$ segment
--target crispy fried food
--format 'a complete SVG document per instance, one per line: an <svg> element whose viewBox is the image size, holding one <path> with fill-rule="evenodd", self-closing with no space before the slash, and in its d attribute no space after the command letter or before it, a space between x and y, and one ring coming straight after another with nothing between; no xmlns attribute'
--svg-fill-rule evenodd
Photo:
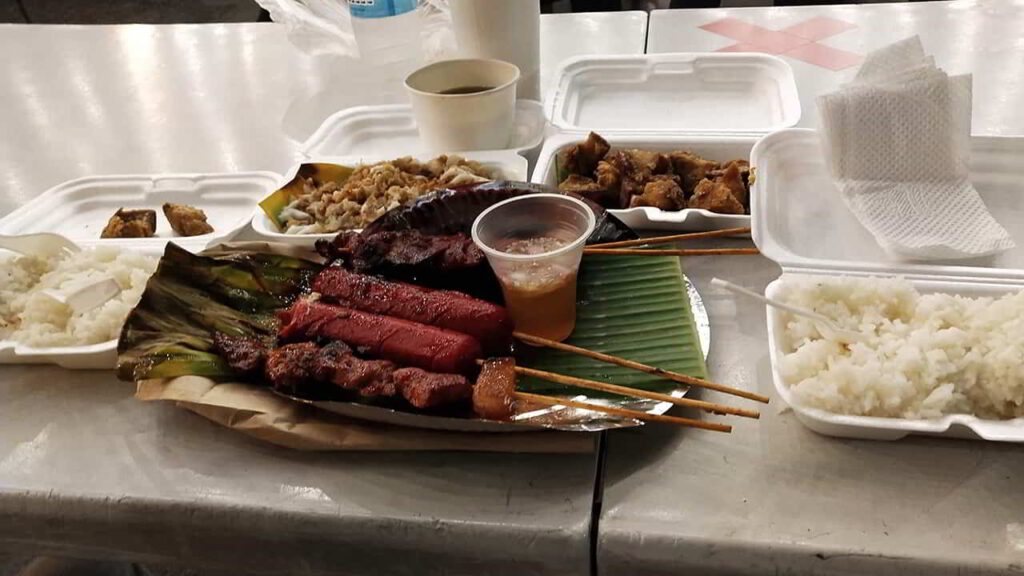
<svg viewBox="0 0 1024 576"><path fill-rule="evenodd" d="M609 193L609 197L613 199L618 199L622 184L623 176L619 169L614 165L606 161L599 162L595 172L597 184ZM616 208L619 206L610 206Z"/></svg>
<svg viewBox="0 0 1024 576"><path fill-rule="evenodd" d="M719 163L700 157L688 151L674 151L668 155L674 171L681 179L681 187L686 197L692 196L698 183L709 175L708 173L719 168Z"/></svg>
<svg viewBox="0 0 1024 576"><path fill-rule="evenodd" d="M727 214L745 214L745 209L742 203L734 196L730 187L719 179L713 180L704 179L696 187L694 196L688 201L688 208L705 209L713 212Z"/></svg>
<svg viewBox="0 0 1024 576"><path fill-rule="evenodd" d="M630 203L630 207L649 206L671 211L676 211L685 208L686 204L682 189L676 181L677 177L673 176L649 181L645 186L643 193L632 197Z"/></svg>
<svg viewBox="0 0 1024 576"><path fill-rule="evenodd" d="M559 190L565 192L571 192L593 201L603 206L618 207L617 204L618 195L617 191L611 193L599 184L590 178L572 173L566 180L559 184Z"/></svg>
<svg viewBox="0 0 1024 576"><path fill-rule="evenodd" d="M598 163L610 151L610 146L605 139L592 131L585 141L575 144L564 152L562 160L564 168L571 174L589 176L595 171Z"/></svg>
<svg viewBox="0 0 1024 576"><path fill-rule="evenodd" d="M155 234L156 226L156 211L151 209L128 210L121 208L111 217L101 234L100 238L142 238L151 237Z"/></svg>
<svg viewBox="0 0 1024 576"><path fill-rule="evenodd" d="M188 205L165 203L162 207L162 211L169 222L173 230L177 235L186 237L202 235L210 233L214 231L213 227L207 223L207 218L203 210Z"/></svg>

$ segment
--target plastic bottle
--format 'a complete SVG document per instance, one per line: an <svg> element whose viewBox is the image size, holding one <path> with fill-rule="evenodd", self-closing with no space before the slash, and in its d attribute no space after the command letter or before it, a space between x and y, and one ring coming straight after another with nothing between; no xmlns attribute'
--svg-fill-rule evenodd
<svg viewBox="0 0 1024 576"><path fill-rule="evenodd" d="M360 51L360 59L369 66L386 68L389 76L402 77L425 63L421 37L423 32L423 19L418 0L349 0L349 5L353 29Z"/></svg>

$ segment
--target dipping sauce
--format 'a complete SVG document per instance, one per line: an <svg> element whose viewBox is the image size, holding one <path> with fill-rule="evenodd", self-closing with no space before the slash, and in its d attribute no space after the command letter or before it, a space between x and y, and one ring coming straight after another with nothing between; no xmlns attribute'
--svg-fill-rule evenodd
<svg viewBox="0 0 1024 576"><path fill-rule="evenodd" d="M444 90L438 93L448 95L473 94L488 91L495 88L492 86L464 86L462 87L457 87Z"/></svg>
<svg viewBox="0 0 1024 576"><path fill-rule="evenodd" d="M553 261L542 261L514 262L500 278L506 306L514 321L517 330L535 336L557 341L565 340L575 328L577 267L570 268ZM502 252L518 255L544 254L566 246L570 241L548 237L513 240L499 247Z"/></svg>

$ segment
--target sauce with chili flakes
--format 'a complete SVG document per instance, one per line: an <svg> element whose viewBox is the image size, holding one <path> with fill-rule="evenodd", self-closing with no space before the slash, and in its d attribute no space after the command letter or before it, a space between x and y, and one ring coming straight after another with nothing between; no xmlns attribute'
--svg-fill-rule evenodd
<svg viewBox="0 0 1024 576"><path fill-rule="evenodd" d="M541 260L513 264L511 268L501 279L506 306L514 321L516 330L538 337L559 341L567 339L575 327L577 270ZM500 248L505 253L519 255L543 254L561 248L570 242L549 237L534 238L510 241Z"/></svg>

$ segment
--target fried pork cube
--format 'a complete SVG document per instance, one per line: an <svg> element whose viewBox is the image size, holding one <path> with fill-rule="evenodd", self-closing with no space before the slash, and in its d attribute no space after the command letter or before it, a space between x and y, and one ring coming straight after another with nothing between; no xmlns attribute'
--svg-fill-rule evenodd
<svg viewBox="0 0 1024 576"><path fill-rule="evenodd" d="M455 374L447 374L433 373L417 368L400 368L393 373L393 377L403 397L414 407L422 409L469 400L472 395L472 384L463 376Z"/></svg>
<svg viewBox="0 0 1024 576"><path fill-rule="evenodd" d="M610 149L610 145L598 134L591 132L585 141L574 145L563 152L561 160L562 166L571 174L589 176L593 175L599 161L603 159Z"/></svg>
<svg viewBox="0 0 1024 576"><path fill-rule="evenodd" d="M147 209L127 210L121 208L110 218L101 234L100 238L142 238L151 237L155 234L156 226L156 211Z"/></svg>
<svg viewBox="0 0 1024 576"><path fill-rule="evenodd" d="M214 231L213 227L208 224L206 215L202 210L191 206L169 203L165 203L162 207L163 212L170 224L173 230L177 235L186 237L207 234Z"/></svg>
<svg viewBox="0 0 1024 576"><path fill-rule="evenodd" d="M640 171L652 175L668 173L672 169L672 165L668 156L658 152L654 151L634 149L628 149L621 151L628 156L635 171Z"/></svg>
<svg viewBox="0 0 1024 576"><path fill-rule="evenodd" d="M270 350L267 355L264 372L266 377L272 384L275 390L292 395L307 395L317 389L316 366L320 353L320 349L316 344L309 342L284 345Z"/></svg>
<svg viewBox="0 0 1024 576"><path fill-rule="evenodd" d="M474 413L482 418L490 420L509 420L515 414L515 358L506 357L493 359L486 361L483 366L472 391L472 402Z"/></svg>
<svg viewBox="0 0 1024 576"><path fill-rule="evenodd" d="M253 338L234 336L219 332L214 332L212 338L214 349L219 356L225 360L230 367L240 375L245 376L258 374L262 371L267 352L266 348L260 340Z"/></svg>
<svg viewBox="0 0 1024 576"><path fill-rule="evenodd" d="M606 207L617 208L618 191L611 193L592 179L572 173L567 179L560 183L558 187L560 191L567 192L572 192Z"/></svg>
<svg viewBox="0 0 1024 576"><path fill-rule="evenodd" d="M680 184L686 197L692 196L697 185L702 180L708 177L708 173L719 168L719 163L700 157L688 151L675 151L668 154L674 173L681 178Z"/></svg>
<svg viewBox="0 0 1024 576"><path fill-rule="evenodd" d="M614 198L618 198L622 185L623 176L619 169L614 165L606 161L602 160L598 165L595 173L597 184L603 189L610 193L614 193ZM618 208L621 206L610 206L614 208Z"/></svg>
<svg viewBox="0 0 1024 576"><path fill-rule="evenodd" d="M736 198L728 185L719 179L714 180L703 179L696 187L694 195L688 200L688 208L705 209L715 213L730 214L745 214L745 209L742 203Z"/></svg>
<svg viewBox="0 0 1024 576"><path fill-rule="evenodd" d="M747 161L741 160L734 160L727 164L722 172L716 179L716 181L728 187L731 192L738 202L746 208L748 205L749 187L747 183L747 179L749 175L749 165Z"/></svg>
<svg viewBox="0 0 1024 576"><path fill-rule="evenodd" d="M645 185L643 193L632 197L630 203L630 207L648 206L670 211L677 211L686 207L683 191L677 182L674 178L660 178L652 180Z"/></svg>

